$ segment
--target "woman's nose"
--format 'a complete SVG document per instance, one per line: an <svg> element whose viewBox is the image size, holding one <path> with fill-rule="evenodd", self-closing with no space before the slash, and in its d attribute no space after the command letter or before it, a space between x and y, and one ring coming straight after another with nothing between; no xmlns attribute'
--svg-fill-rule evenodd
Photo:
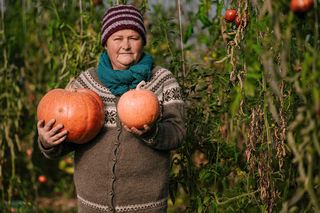
<svg viewBox="0 0 320 213"><path fill-rule="evenodd" d="M131 46L130 43L129 39L123 39L122 46L123 49L130 49Z"/></svg>

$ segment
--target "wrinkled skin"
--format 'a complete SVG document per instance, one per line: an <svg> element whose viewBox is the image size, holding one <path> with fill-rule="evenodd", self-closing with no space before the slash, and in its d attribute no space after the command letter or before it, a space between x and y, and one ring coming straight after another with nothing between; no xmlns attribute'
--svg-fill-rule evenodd
<svg viewBox="0 0 320 213"><path fill-rule="evenodd" d="M44 120L39 120L37 124L38 133L40 142L44 147L45 148L49 149L50 148L58 145L65 141L67 137L68 131L66 130L60 131L63 129L63 125L61 124L57 124L55 127L54 125L56 121L54 120L56 119L53 119L51 120L45 124Z"/></svg>

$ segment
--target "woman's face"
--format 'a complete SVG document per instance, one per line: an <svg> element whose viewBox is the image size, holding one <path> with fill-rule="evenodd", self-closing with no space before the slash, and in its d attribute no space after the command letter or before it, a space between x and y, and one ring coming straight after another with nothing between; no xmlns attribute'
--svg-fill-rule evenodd
<svg viewBox="0 0 320 213"><path fill-rule="evenodd" d="M128 69L132 65L137 63L140 59L143 52L143 40L139 33L133 30L127 29L123 29L125 30L120 30L112 34L108 39L106 43L107 52L109 56L112 66L114 70L121 70Z"/></svg>

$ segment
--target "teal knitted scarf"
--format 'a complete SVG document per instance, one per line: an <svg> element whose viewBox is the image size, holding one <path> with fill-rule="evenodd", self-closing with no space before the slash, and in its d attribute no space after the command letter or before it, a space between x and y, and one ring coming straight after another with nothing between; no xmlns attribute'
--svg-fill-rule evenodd
<svg viewBox="0 0 320 213"><path fill-rule="evenodd" d="M99 78L102 82L113 94L117 96L121 95L127 91L135 88L142 80L146 81L150 80L152 73L153 59L149 54L143 53L142 57L138 63L131 66L126 70L113 70L110 61L108 54L104 51L100 56L97 72Z"/></svg>

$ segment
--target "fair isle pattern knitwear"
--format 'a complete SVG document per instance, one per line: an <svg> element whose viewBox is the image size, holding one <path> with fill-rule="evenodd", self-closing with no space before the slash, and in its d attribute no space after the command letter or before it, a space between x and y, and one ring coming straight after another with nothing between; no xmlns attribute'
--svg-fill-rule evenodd
<svg viewBox="0 0 320 213"><path fill-rule="evenodd" d="M144 25L143 17L141 13L140 13L138 9L131 5L119 5L111 7L107 10L103 17L101 31L101 42L102 46L105 46L107 39L114 33L120 30L127 29L129 29L134 30L140 34L144 42L144 46L146 43L146 31Z"/></svg>
<svg viewBox="0 0 320 213"><path fill-rule="evenodd" d="M137 204L124 206L116 206L115 209L117 213L128 212L132 212L137 211L146 210L154 208L162 207L167 205L167 198L163 199L158 201L141 204ZM77 195L77 197L79 201L82 205L85 205L90 208L98 210L100 212L107 212L111 211L111 207L104 205L94 203L86 200L81 197L82 196Z"/></svg>
<svg viewBox="0 0 320 213"><path fill-rule="evenodd" d="M165 69L160 67L156 67L153 71L154 72L153 76L149 82L144 86L144 88L152 91L157 95L161 105L166 105L172 103L183 103L180 88L174 77L171 72ZM90 69L81 73L81 74L74 83L75 88L85 88L90 89L96 92L102 99L105 105L105 127L116 127L117 114L115 102L116 98L111 92L108 88L104 87L102 83L95 81L91 73L95 70ZM165 85L162 84L165 82Z"/></svg>

